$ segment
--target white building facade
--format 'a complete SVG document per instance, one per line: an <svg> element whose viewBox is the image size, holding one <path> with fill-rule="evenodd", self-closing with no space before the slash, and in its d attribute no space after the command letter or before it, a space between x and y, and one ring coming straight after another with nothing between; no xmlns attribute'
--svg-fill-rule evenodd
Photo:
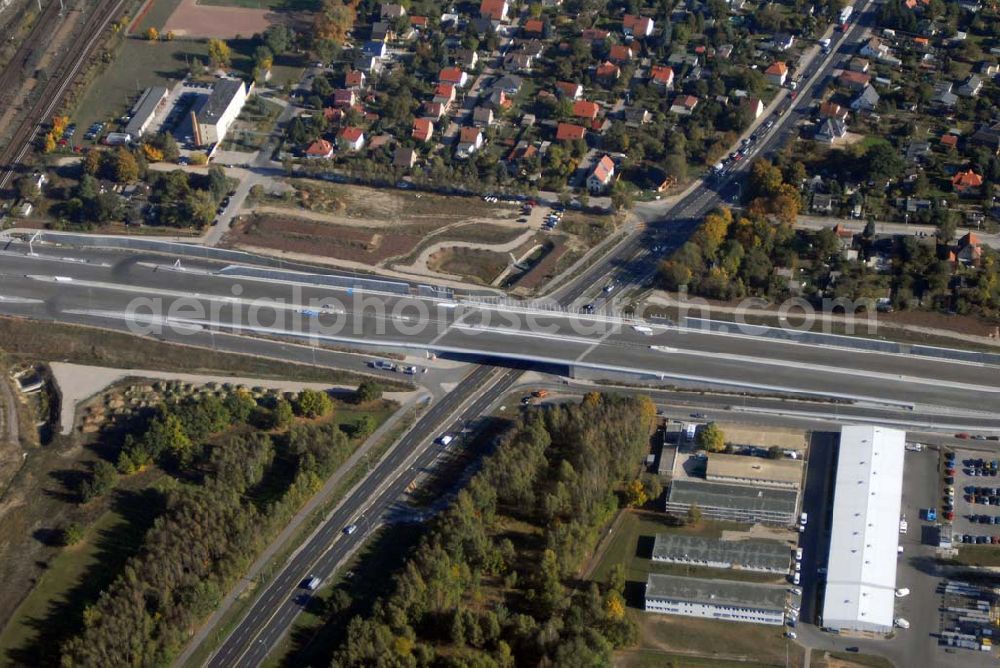
<svg viewBox="0 0 1000 668"><path fill-rule="evenodd" d="M786 590L784 586L721 580L712 580L657 574L650 574L647 581L645 597L645 610L651 612L756 624L783 625Z"/></svg>

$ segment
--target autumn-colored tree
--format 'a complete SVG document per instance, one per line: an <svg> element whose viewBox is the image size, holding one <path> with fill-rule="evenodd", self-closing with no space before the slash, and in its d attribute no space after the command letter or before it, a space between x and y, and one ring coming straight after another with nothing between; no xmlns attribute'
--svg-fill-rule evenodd
<svg viewBox="0 0 1000 668"><path fill-rule="evenodd" d="M57 115L52 118L52 130L53 135L58 136L63 134L69 124L69 120L68 116L62 115Z"/></svg>
<svg viewBox="0 0 1000 668"><path fill-rule="evenodd" d="M115 154L115 161L114 166L115 180L120 183L129 183L138 179L139 175L139 169L137 161L134 155L124 147L119 147Z"/></svg>
<svg viewBox="0 0 1000 668"><path fill-rule="evenodd" d="M328 40L342 44L353 27L356 16L358 1L354 0L347 2L340 0L324 0L321 10L314 16L315 40Z"/></svg>
<svg viewBox="0 0 1000 668"><path fill-rule="evenodd" d="M173 31L167 31L164 36L165 41L173 41L175 37L175 35Z"/></svg>
<svg viewBox="0 0 1000 668"><path fill-rule="evenodd" d="M768 160L756 160L752 167L749 182L752 195L756 197L770 197L777 194L783 181L781 170L775 166Z"/></svg>
<svg viewBox="0 0 1000 668"><path fill-rule="evenodd" d="M207 164L208 160L208 156L203 152L194 152L189 156L190 164L200 166Z"/></svg>
<svg viewBox="0 0 1000 668"><path fill-rule="evenodd" d="M102 152L96 148L92 148L86 152L83 159L83 169L85 173L94 176L99 172L102 164Z"/></svg>
<svg viewBox="0 0 1000 668"><path fill-rule="evenodd" d="M726 238L732 221L732 213L727 207L706 216L702 224L695 233L691 239L705 250L706 256L714 256L718 248Z"/></svg>
<svg viewBox="0 0 1000 668"><path fill-rule="evenodd" d="M231 59L231 51L229 46L224 40L213 38L208 41L208 54L211 61L216 67L220 68L229 66Z"/></svg>
<svg viewBox="0 0 1000 668"><path fill-rule="evenodd" d="M143 154L148 162L161 162L164 158L163 151L152 145L147 143L142 145Z"/></svg>
<svg viewBox="0 0 1000 668"><path fill-rule="evenodd" d="M778 193L772 198L772 213L782 222L789 225L794 224L800 209L801 202L798 190L796 187L790 184L782 184L779 188Z"/></svg>
<svg viewBox="0 0 1000 668"><path fill-rule="evenodd" d="M159 32L156 28L151 26L145 32L145 36L148 41L157 41L159 38Z"/></svg>
<svg viewBox="0 0 1000 668"><path fill-rule="evenodd" d="M621 594L616 591L611 591L606 595L605 606L605 612L609 620L618 621L624 618L625 610L624 600Z"/></svg>
<svg viewBox="0 0 1000 668"><path fill-rule="evenodd" d="M648 500L645 488L641 480L635 479L626 486L625 495L627 505L634 508L644 506Z"/></svg>
<svg viewBox="0 0 1000 668"><path fill-rule="evenodd" d="M43 153L50 153L56 150L57 146L56 140L53 132L48 132L45 136L43 142Z"/></svg>
<svg viewBox="0 0 1000 668"><path fill-rule="evenodd" d="M697 444L710 452L722 452L725 448L725 440L724 431L714 422L705 425L698 430L697 435Z"/></svg>

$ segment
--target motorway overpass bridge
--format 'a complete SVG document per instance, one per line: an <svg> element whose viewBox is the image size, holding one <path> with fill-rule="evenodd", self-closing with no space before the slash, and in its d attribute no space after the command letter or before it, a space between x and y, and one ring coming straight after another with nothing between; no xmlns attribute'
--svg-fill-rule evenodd
<svg viewBox="0 0 1000 668"><path fill-rule="evenodd" d="M568 374L602 377L624 374L689 385L730 387L765 393L791 393L912 408L936 407L955 412L1000 412L1000 375L995 358L942 350L942 357L790 339L770 338L755 330L739 331L679 327L660 322L633 321L610 316L531 308L513 303L485 303L316 283L318 275L268 271L201 260L177 263L159 256L117 251L37 248L30 254L13 247L0 256L0 313L119 329L198 344L222 331L248 336L308 339L324 345L507 360L562 367Z"/></svg>

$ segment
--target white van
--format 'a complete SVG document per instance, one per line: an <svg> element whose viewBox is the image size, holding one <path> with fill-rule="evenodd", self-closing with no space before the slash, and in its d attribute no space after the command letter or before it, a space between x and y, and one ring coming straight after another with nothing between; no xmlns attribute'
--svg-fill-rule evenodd
<svg viewBox="0 0 1000 668"><path fill-rule="evenodd" d="M444 446L448 446L454 439L454 437L450 435L446 434L441 436L438 440L439 443Z"/></svg>
<svg viewBox="0 0 1000 668"><path fill-rule="evenodd" d="M310 591L314 591L317 589L321 582L320 578L311 575L304 581L303 586L304 588Z"/></svg>
<svg viewBox="0 0 1000 668"><path fill-rule="evenodd" d="M907 619L901 618L896 618L894 621L895 626L902 629L907 629L911 626Z"/></svg>

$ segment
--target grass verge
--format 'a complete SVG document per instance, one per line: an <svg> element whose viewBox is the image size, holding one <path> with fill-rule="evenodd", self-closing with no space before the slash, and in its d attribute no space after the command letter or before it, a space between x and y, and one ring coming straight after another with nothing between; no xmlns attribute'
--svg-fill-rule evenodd
<svg viewBox="0 0 1000 668"><path fill-rule="evenodd" d="M842 668L846 666L867 666L873 668L893 668L893 663L887 659L878 656L835 651L829 652L813 648L811 656L811 666L818 668L826 668L832 664ZM836 660L831 663L830 659Z"/></svg>
<svg viewBox="0 0 1000 668"><path fill-rule="evenodd" d="M314 367L255 356L218 352L206 349L162 342L129 334L89 327L0 316L0 349L5 350L12 362L37 359L128 369L132 368L270 379L282 379L350 385L356 384L369 377L352 372ZM414 389L408 384L381 378L377 381L384 389L405 391Z"/></svg>

